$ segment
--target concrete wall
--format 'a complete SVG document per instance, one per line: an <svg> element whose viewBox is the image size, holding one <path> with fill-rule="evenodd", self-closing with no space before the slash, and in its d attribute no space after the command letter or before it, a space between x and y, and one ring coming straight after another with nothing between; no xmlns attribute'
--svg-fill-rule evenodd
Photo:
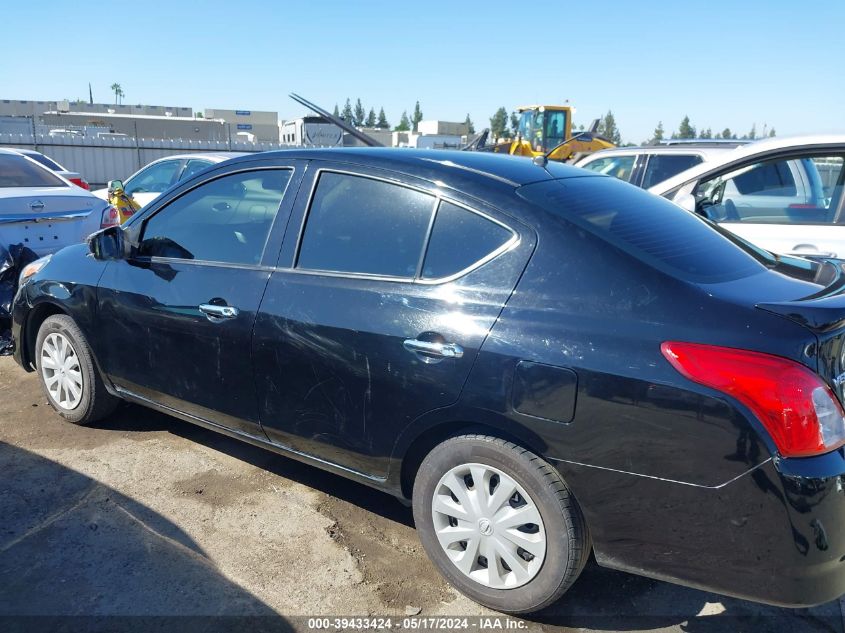
<svg viewBox="0 0 845 633"><path fill-rule="evenodd" d="M157 139L113 138L104 139L85 137L69 138L27 134L0 134L0 148L17 148L34 149L52 158L68 169L79 173L90 182L94 189L116 178L124 179L154 159L175 154L195 152L224 151L258 152L279 149L280 145L276 143L259 143L221 142Z"/></svg>

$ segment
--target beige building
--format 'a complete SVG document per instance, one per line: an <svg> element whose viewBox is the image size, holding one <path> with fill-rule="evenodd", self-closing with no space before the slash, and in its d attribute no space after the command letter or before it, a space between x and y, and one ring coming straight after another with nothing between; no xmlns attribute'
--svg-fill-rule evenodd
<svg viewBox="0 0 845 633"><path fill-rule="evenodd" d="M254 140L259 141L278 143L280 141L278 113L271 111L239 110L215 109L205 109L204 118L224 121L232 126L232 134L241 136L250 134L254 136Z"/></svg>
<svg viewBox="0 0 845 633"><path fill-rule="evenodd" d="M31 117L37 120L44 113L50 111L65 113L72 112L133 115L166 116L187 117L193 117L193 108L181 106L170 106L90 103L82 101L57 100L53 101L0 99L0 116L22 116Z"/></svg>
<svg viewBox="0 0 845 633"><path fill-rule="evenodd" d="M81 128L86 127L107 128L112 132L138 138L155 139L172 139L214 141L229 141L229 125L221 121L189 117L138 115L106 113L62 112L50 111L42 114L40 118L43 123L50 126L62 128ZM239 140L233 125L231 126L231 141Z"/></svg>
<svg viewBox="0 0 845 633"><path fill-rule="evenodd" d="M462 122L454 122L435 120L424 120L419 122L417 129L417 133L424 135L463 136L468 134L468 126Z"/></svg>

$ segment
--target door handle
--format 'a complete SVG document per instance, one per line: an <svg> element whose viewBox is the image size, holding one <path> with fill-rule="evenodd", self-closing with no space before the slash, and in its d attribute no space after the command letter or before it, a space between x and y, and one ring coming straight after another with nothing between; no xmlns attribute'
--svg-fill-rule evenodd
<svg viewBox="0 0 845 633"><path fill-rule="evenodd" d="M464 351L460 345L453 343L444 343L425 341L414 339L408 339L403 342L404 349L414 353L420 353L441 358L462 358Z"/></svg>
<svg viewBox="0 0 845 633"><path fill-rule="evenodd" d="M199 310L205 314L209 320L226 319L231 319L237 317L239 313L239 311L236 307L223 305L225 306L210 304L199 304Z"/></svg>

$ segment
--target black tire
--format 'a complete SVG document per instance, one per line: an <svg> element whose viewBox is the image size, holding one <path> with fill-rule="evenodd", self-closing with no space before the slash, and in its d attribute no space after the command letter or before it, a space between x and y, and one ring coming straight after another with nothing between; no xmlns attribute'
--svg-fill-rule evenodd
<svg viewBox="0 0 845 633"><path fill-rule="evenodd" d="M554 468L535 454L517 445L499 438L483 435L464 435L449 439L435 447L422 462L414 483L413 494L413 512L418 534L428 555L453 587L478 603L503 613L524 614L538 611L558 600L579 576L589 556L591 543L584 517L576 501ZM546 552L541 567L534 577L522 586L506 589L494 589L474 580L461 572L445 553L438 540L432 515L432 500L441 478L454 467L477 462L490 466L509 476L526 491L540 513L546 531Z"/></svg>
<svg viewBox="0 0 845 633"><path fill-rule="evenodd" d="M113 412L120 400L108 392L94 363L90 348L82 332L71 318L65 315L52 315L44 321L38 331L34 356L42 389L48 401L55 411L67 421L79 425L86 425L98 421ZM46 338L53 333L60 334L69 342L75 352L82 377L82 393L78 404L71 409L61 406L53 397L47 387L42 366L42 352Z"/></svg>

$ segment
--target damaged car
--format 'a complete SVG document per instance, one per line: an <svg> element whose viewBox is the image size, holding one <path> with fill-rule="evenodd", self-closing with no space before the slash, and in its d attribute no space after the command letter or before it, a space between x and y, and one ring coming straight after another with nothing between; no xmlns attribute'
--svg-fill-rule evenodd
<svg viewBox="0 0 845 633"><path fill-rule="evenodd" d="M771 604L805 607L838 598L845 590L845 393L845 273L840 262L770 255L695 214L619 180L561 164L485 153L349 148L265 153L224 162L175 185L123 224L29 265L12 309L16 360L26 371L36 371L52 408L69 423L91 424L108 416L121 401L137 403L388 492L411 504L420 541L438 569L453 586L482 605L513 614L538 611L561 597L574 584L592 552L599 565Z"/></svg>

